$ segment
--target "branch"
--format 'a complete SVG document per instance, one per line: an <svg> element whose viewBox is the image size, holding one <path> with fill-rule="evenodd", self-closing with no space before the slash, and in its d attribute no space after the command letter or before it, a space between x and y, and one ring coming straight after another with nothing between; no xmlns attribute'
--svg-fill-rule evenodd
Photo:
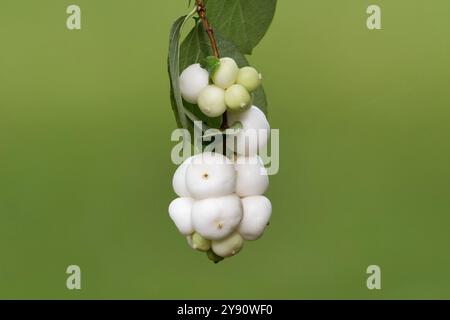
<svg viewBox="0 0 450 320"><path fill-rule="evenodd" d="M206 16L206 8L203 0L196 0L197 12L202 22L203 26L207 33L210 41L213 54L216 58L220 58L220 54L218 49L217 42L214 35L214 32Z"/></svg>
<svg viewBox="0 0 450 320"><path fill-rule="evenodd" d="M211 46L213 53L213 54L216 58L220 58L220 55L213 29L210 24L206 16L206 9L205 5L204 0L196 0L197 12L202 22L203 26L207 33ZM223 118L221 128L222 130L226 130L228 128L227 119L227 114L226 112L223 114ZM224 153L226 148L225 145L225 138L224 140Z"/></svg>

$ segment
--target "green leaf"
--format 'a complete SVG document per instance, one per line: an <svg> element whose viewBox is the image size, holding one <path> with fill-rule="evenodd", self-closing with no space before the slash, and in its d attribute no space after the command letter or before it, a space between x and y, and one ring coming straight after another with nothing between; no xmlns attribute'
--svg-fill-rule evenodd
<svg viewBox="0 0 450 320"><path fill-rule="evenodd" d="M211 78L214 76L215 72L219 69L220 65L220 61L217 57L211 56L209 56L205 58L200 62L201 67L207 70Z"/></svg>
<svg viewBox="0 0 450 320"><path fill-rule="evenodd" d="M180 68L183 69L194 63L199 63L212 54L211 46L207 35L201 23L198 23L191 32L187 35L180 48ZM248 66L249 64L245 56L239 51L234 43L224 37L218 32L216 30L215 35L221 57L232 57L240 67ZM261 87L254 92L254 100L253 104L261 109L265 113L267 114L267 101L263 87Z"/></svg>
<svg viewBox="0 0 450 320"><path fill-rule="evenodd" d="M182 99L179 84L179 78L180 70L184 70L186 66L180 67L180 41L181 31L185 23L197 12L194 9L189 15L181 17L174 22L170 34L169 49L168 64L168 68L170 80L170 99L173 111L179 128L189 129L192 138L194 135L194 119L200 120L205 124L203 129L205 130L209 128L220 128L222 121L222 117L210 118L203 114L198 107L199 106L188 103ZM187 116L188 112L191 117Z"/></svg>
<svg viewBox="0 0 450 320"><path fill-rule="evenodd" d="M181 31L185 23L195 14L196 10L194 9L189 15L181 17L174 22L170 34L169 49L168 64L168 68L170 80L170 99L173 111L179 128L189 129L192 138L193 137L194 129L194 120L201 120L204 124L204 130L211 128L220 128L222 121L222 117L213 118L209 118L202 113L197 106L188 103L182 99L179 83L180 65L180 41Z"/></svg>
<svg viewBox="0 0 450 320"><path fill-rule="evenodd" d="M170 34L169 43L168 70L170 79L171 95L170 93L172 107L177 121L178 126L187 129L189 128L188 121L184 112L184 107L181 95L179 84L179 78L180 70L179 65L180 45L179 45L181 33L182 28L188 16L184 16L177 19L172 26Z"/></svg>
<svg viewBox="0 0 450 320"><path fill-rule="evenodd" d="M219 256L216 254L210 249L206 254L207 254L208 259L217 264L218 263L224 260L224 258Z"/></svg>
<svg viewBox="0 0 450 320"><path fill-rule="evenodd" d="M235 43L240 52L247 54L251 54L253 49L257 46L267 31L273 19L276 8L277 0L209 0L206 6L208 19L215 30Z"/></svg>

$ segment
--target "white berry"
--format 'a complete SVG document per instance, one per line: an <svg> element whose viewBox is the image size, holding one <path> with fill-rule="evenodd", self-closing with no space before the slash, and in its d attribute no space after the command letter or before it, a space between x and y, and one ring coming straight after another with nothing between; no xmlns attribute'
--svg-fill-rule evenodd
<svg viewBox="0 0 450 320"><path fill-rule="evenodd" d="M190 164L192 157L191 157L187 159L177 168L173 177L172 183L174 191L179 197L191 197L191 196L187 189L186 184L186 171L188 167Z"/></svg>
<svg viewBox="0 0 450 320"><path fill-rule="evenodd" d="M206 152L192 157L191 162L186 171L186 182L187 190L192 197L198 199L204 199L214 197L220 197L234 193L236 182L236 174L233 162L226 157L218 153Z"/></svg>
<svg viewBox="0 0 450 320"><path fill-rule="evenodd" d="M236 171L237 175L236 182L236 194L242 197L246 197L251 196L260 195L264 194L267 190L269 185L269 179L265 168L262 159L258 156L247 157L241 156L236 157Z"/></svg>
<svg viewBox="0 0 450 320"><path fill-rule="evenodd" d="M255 69L252 67L244 67L240 69L238 73L236 82L244 87L250 92L252 92L259 88L261 84L262 78L261 74Z"/></svg>
<svg viewBox="0 0 450 320"><path fill-rule="evenodd" d="M250 94L245 87L239 84L235 84L228 88L225 92L225 102L228 108L233 111L242 111L249 108L252 102L252 98Z"/></svg>
<svg viewBox="0 0 450 320"><path fill-rule="evenodd" d="M246 240L256 240L261 237L270 219L272 210L272 206L270 201L266 197L262 196L253 196L251 197L247 197L242 199L244 214L241 222L239 226L238 231L242 236Z"/></svg>
<svg viewBox="0 0 450 320"><path fill-rule="evenodd" d="M213 74L212 79L214 84L223 89L226 89L235 84L236 80L239 70L239 68L235 61L231 58L221 58L220 61L220 65L217 71Z"/></svg>
<svg viewBox="0 0 450 320"><path fill-rule="evenodd" d="M191 235L194 231L192 223L192 217L191 212L194 200L190 198L178 198L171 202L169 209L169 214L171 218L174 222L180 233L184 235Z"/></svg>
<svg viewBox="0 0 450 320"><path fill-rule="evenodd" d="M219 240L225 238L233 232L239 224L242 218L242 206L241 199L236 195L229 195L223 197L215 198L211 198L195 201L192 210L192 221L194 230L206 239L215 240Z"/></svg>
<svg viewBox="0 0 450 320"><path fill-rule="evenodd" d="M214 253L223 258L230 257L238 253L242 248L244 244L244 239L239 233L235 232L226 238L219 240L212 241L212 245L211 247Z"/></svg>
<svg viewBox="0 0 450 320"><path fill-rule="evenodd" d="M187 68L181 73L180 78L180 90L183 98L188 102L193 104L197 104L197 100L199 95L202 90L208 86L209 82L209 74L207 70L201 68L200 64L193 64Z"/></svg>
<svg viewBox="0 0 450 320"><path fill-rule="evenodd" d="M240 122L242 124L242 128L235 137L226 138L236 140L235 150L234 151L241 155L251 156L257 154L260 150L266 146L269 138L270 130L270 126L264 113L260 109L253 105L250 109L240 113L228 112L228 125L231 126L236 122Z"/></svg>
<svg viewBox="0 0 450 320"><path fill-rule="evenodd" d="M221 88L217 86L213 85L209 85L201 91L198 97L198 105L200 109L203 113L209 117L217 117L222 115L226 111L225 96L225 91Z"/></svg>

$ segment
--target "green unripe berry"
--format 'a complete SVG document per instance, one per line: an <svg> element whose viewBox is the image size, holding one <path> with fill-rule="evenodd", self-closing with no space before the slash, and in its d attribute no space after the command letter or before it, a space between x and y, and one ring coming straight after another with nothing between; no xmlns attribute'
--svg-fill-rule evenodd
<svg viewBox="0 0 450 320"><path fill-rule="evenodd" d="M202 236L197 233L194 233L192 236L192 247L193 249L206 252L207 251L211 248L211 241L202 237Z"/></svg>
<svg viewBox="0 0 450 320"><path fill-rule="evenodd" d="M239 233L235 232L235 233L226 238L220 240L216 240L212 241L212 249L215 254L223 258L230 257L238 253L242 248L244 244L244 240Z"/></svg>
<svg viewBox="0 0 450 320"><path fill-rule="evenodd" d="M226 111L225 96L225 91L222 89L214 85L210 85L201 91L198 97L198 105L200 109L203 113L209 117L217 117L222 115Z"/></svg>
<svg viewBox="0 0 450 320"><path fill-rule="evenodd" d="M210 260L214 262L214 263L218 263L222 261L223 259L224 261L224 258L219 256L216 254L211 250L210 250L208 251L207 252L207 256L209 259Z"/></svg>
<svg viewBox="0 0 450 320"><path fill-rule="evenodd" d="M262 77L260 73L258 73L258 71L252 67L244 67L239 70L237 77L236 83L241 85L246 88L249 92L253 92L254 91L260 87L262 81Z"/></svg>
<svg viewBox="0 0 450 320"><path fill-rule="evenodd" d="M235 61L231 58L221 58L220 61L220 65L218 69L214 73L212 76L212 80L215 85L223 89L226 89L235 84L236 80L239 70L239 68Z"/></svg>
<svg viewBox="0 0 450 320"><path fill-rule="evenodd" d="M252 101L252 97L245 87L236 83L225 91L225 102L228 108L233 111L238 111L248 109L251 105Z"/></svg>

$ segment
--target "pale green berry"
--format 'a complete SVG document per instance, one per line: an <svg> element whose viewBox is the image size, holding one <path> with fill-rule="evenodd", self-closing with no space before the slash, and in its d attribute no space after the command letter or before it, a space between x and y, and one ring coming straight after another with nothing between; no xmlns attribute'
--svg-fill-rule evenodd
<svg viewBox="0 0 450 320"><path fill-rule="evenodd" d="M213 83L222 89L226 89L230 87L236 83L236 79L239 71L239 68L235 61L231 58L221 58L220 61L220 65L219 67L212 76Z"/></svg>
<svg viewBox="0 0 450 320"><path fill-rule="evenodd" d="M239 70L237 77L236 83L241 85L246 88L249 92L253 92L254 91L260 87L262 81L262 77L260 73L258 73L258 71L252 67L244 67Z"/></svg>
<svg viewBox="0 0 450 320"><path fill-rule="evenodd" d="M225 91L221 88L214 85L210 85L201 91L198 97L198 105L200 109L203 113L209 117L217 117L222 115L226 111L225 96Z"/></svg>
<svg viewBox="0 0 450 320"><path fill-rule="evenodd" d="M247 109L251 106L252 98L250 94L244 86L238 84L233 85L225 91L225 102L228 108L233 111L238 111Z"/></svg>
<svg viewBox="0 0 450 320"><path fill-rule="evenodd" d="M201 236L200 234L196 233L195 232L192 236L192 247L193 249L206 252L207 251L211 248L211 240L206 239Z"/></svg>
<svg viewBox="0 0 450 320"><path fill-rule="evenodd" d="M230 257L238 253L242 248L244 244L244 238L238 233L236 232L231 235L225 239L212 241L212 249L214 253L223 258Z"/></svg>
<svg viewBox="0 0 450 320"><path fill-rule="evenodd" d="M193 249L194 249L193 246L193 244L192 235L188 235L187 237L186 235L186 239L189 246Z"/></svg>

